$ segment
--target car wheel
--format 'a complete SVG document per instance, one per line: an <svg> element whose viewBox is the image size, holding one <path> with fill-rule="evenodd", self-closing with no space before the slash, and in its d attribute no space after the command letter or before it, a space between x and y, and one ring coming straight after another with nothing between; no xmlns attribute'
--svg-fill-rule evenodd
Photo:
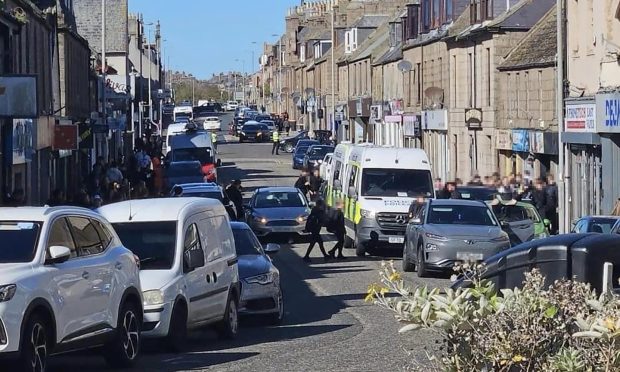
<svg viewBox="0 0 620 372"><path fill-rule="evenodd" d="M422 278L428 276L428 270L425 262L424 253L422 247L420 246L417 251L417 276Z"/></svg>
<svg viewBox="0 0 620 372"><path fill-rule="evenodd" d="M284 151L288 153L292 153L293 151L293 145L289 143L286 143L284 149Z"/></svg>
<svg viewBox="0 0 620 372"><path fill-rule="evenodd" d="M366 254L367 249L366 244L361 242L356 238L355 241L355 245L356 255L359 257L364 257Z"/></svg>
<svg viewBox="0 0 620 372"><path fill-rule="evenodd" d="M404 272L411 272L415 271L415 264L412 263L408 253L410 244L406 241L403 249L402 268Z"/></svg>
<svg viewBox="0 0 620 372"><path fill-rule="evenodd" d="M183 351L187 345L187 310L183 304L176 304L173 309L170 322L168 336L165 344L168 349L178 352Z"/></svg>
<svg viewBox="0 0 620 372"><path fill-rule="evenodd" d="M41 317L36 314L30 317L21 337L21 341L19 365L19 369L24 371L43 372L47 370L47 361L49 353L49 335L45 323Z"/></svg>
<svg viewBox="0 0 620 372"><path fill-rule="evenodd" d="M239 138L239 143L243 143L245 141L241 138Z"/></svg>
<svg viewBox="0 0 620 372"><path fill-rule="evenodd" d="M229 297L229 299L226 308L226 312L223 320L217 326L216 330L220 338L225 339L233 339L237 336L238 332L239 323L238 314L238 309L237 300L233 297Z"/></svg>
<svg viewBox="0 0 620 372"><path fill-rule="evenodd" d="M106 346L104 356L109 365L116 367L131 367L138 358L140 351L140 341L141 313L137 306L131 303L124 303L118 315L116 334L112 342Z"/></svg>
<svg viewBox="0 0 620 372"><path fill-rule="evenodd" d="M280 290L277 301L278 301L278 311L274 313L269 315L269 324L274 325L278 325L282 323L284 316L284 305L282 291Z"/></svg>
<svg viewBox="0 0 620 372"><path fill-rule="evenodd" d="M344 243L344 247L347 248L353 248L354 244L355 244L353 239L352 239L347 235L345 235Z"/></svg>

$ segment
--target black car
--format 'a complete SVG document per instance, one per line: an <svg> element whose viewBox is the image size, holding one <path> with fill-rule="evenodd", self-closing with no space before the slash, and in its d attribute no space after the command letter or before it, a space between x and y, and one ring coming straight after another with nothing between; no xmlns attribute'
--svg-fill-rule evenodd
<svg viewBox="0 0 620 372"><path fill-rule="evenodd" d="M241 129L239 135L239 142L242 143L246 141L262 142L269 141L271 136L271 133L267 125L259 123L245 123Z"/></svg>
<svg viewBox="0 0 620 372"><path fill-rule="evenodd" d="M319 167L322 163L324 159L326 154L334 152L334 146L318 145L314 145L309 148L305 155L303 162L303 166L305 169L312 170Z"/></svg>
<svg viewBox="0 0 620 372"><path fill-rule="evenodd" d="M280 141L280 149L288 153L293 153L294 150L296 146L299 141L305 139L309 139L309 136L307 131L301 131L296 135L292 137L286 138Z"/></svg>
<svg viewBox="0 0 620 372"><path fill-rule="evenodd" d="M620 249L620 235L591 233L589 234L568 234L530 241L504 251L487 259L485 263L486 267L482 278L494 282L494 288L498 290L508 288L522 287L526 272L537 268L545 278L545 287L557 280L570 279L591 284L592 288L601 294L604 264L608 262L613 264L613 278L617 278L620 274ZM470 282L461 277L453 284L453 288L471 286ZM613 287L616 292L620 285L617 280L613 280Z"/></svg>

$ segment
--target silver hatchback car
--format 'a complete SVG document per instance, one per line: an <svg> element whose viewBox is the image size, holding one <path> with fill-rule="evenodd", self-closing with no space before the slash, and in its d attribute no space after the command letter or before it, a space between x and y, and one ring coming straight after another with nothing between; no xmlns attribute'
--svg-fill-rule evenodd
<svg viewBox="0 0 620 372"><path fill-rule="evenodd" d="M444 271L450 270L458 261L482 261L510 247L510 240L508 235L503 231L500 223L486 204L481 201L447 199L445 200L429 200L411 220L407 228L403 256L403 271L417 271L418 276L423 277L428 275L429 270Z"/></svg>

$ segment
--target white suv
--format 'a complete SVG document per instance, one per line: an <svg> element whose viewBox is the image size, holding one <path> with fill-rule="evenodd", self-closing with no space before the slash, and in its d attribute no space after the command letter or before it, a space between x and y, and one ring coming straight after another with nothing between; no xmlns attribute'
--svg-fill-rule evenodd
<svg viewBox="0 0 620 372"><path fill-rule="evenodd" d="M16 370L45 371L49 354L101 346L106 359L111 365L120 367L131 366L138 356L140 349L140 336L143 312L138 259L123 246L110 224L100 216L86 209L69 207L39 208L0 208L0 240L2 244L0 251L0 357L16 358L19 365Z"/></svg>

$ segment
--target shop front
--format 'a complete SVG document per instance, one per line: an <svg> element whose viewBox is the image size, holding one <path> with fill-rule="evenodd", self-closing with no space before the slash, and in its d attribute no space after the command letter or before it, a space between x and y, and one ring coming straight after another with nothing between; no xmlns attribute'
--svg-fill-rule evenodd
<svg viewBox="0 0 620 372"><path fill-rule="evenodd" d="M413 114L402 114L402 122L404 141L404 147L411 148L422 148L421 123L421 116Z"/></svg>
<svg viewBox="0 0 620 372"><path fill-rule="evenodd" d="M359 97L359 98L348 101L349 131L350 138L356 142L354 143L369 142L374 142L374 122L370 121L371 113L371 105L372 99L369 97Z"/></svg>
<svg viewBox="0 0 620 372"><path fill-rule="evenodd" d="M451 179L450 168L450 159L448 138L447 134L448 130L448 111L444 109L439 110L431 110L423 111L421 117L422 139L423 146L429 157L432 168L432 172L435 177L439 177L444 180Z"/></svg>
<svg viewBox="0 0 620 372"><path fill-rule="evenodd" d="M596 130L600 137L601 147L602 185L602 200L601 205L602 213L610 213L620 196L620 162L620 92L596 94Z"/></svg>
<svg viewBox="0 0 620 372"><path fill-rule="evenodd" d="M565 116L564 129L561 140L564 145L566 163L565 168L566 190L565 204L567 205L567 221L571 221L582 216L605 213L611 211L602 209L602 183L603 179L601 138L596 131L597 116L596 103L591 97L590 99L571 100L565 103Z"/></svg>

